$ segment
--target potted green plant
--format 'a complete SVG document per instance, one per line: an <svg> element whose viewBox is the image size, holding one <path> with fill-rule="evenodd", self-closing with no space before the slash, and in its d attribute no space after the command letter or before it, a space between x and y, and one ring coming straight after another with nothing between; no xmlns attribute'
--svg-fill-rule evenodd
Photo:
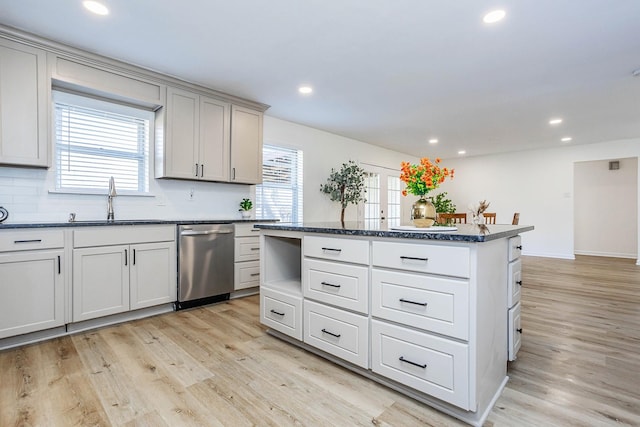
<svg viewBox="0 0 640 427"><path fill-rule="evenodd" d="M346 207L350 204L356 204L365 200L364 195L366 191L364 187L365 175L365 171L353 161L349 160L348 162L343 164L340 170L336 170L332 168L331 173L326 183L321 185L320 191L326 194L330 197L331 201L338 201L341 205L341 222L344 223L344 216Z"/></svg>
<svg viewBox="0 0 640 427"><path fill-rule="evenodd" d="M247 198L243 198L239 205L240 207L239 212L240 210L243 219L249 219L251 216L251 212L250 212L253 206L251 199Z"/></svg>
<svg viewBox="0 0 640 427"><path fill-rule="evenodd" d="M443 192L428 198L435 207L437 216L437 223L442 225L442 221L440 219L439 214L444 213L455 213L457 209L455 204L447 197L447 192Z"/></svg>

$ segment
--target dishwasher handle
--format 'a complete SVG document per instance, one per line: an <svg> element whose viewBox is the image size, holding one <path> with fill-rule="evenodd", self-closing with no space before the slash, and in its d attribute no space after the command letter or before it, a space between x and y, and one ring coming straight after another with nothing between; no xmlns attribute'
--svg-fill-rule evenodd
<svg viewBox="0 0 640 427"><path fill-rule="evenodd" d="M180 235L183 236L195 236L202 235L221 234L230 234L234 232L231 230L206 230L202 231L184 230L186 231L181 231Z"/></svg>

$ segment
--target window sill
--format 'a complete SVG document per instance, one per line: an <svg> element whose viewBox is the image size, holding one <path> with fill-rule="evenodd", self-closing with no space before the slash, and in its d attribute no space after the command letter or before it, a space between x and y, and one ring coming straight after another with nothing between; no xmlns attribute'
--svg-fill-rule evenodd
<svg viewBox="0 0 640 427"><path fill-rule="evenodd" d="M99 196L104 197L108 196L108 190L82 190L60 189L51 189L47 192L50 194L69 194L78 195ZM117 191L117 197L156 197L155 194L149 193L144 193L129 191L123 191Z"/></svg>

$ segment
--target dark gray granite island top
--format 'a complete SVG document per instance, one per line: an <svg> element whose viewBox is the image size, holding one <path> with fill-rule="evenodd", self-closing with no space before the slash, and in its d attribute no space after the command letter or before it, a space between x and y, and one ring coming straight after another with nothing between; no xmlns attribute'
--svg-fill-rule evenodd
<svg viewBox="0 0 640 427"><path fill-rule="evenodd" d="M266 230L273 230L292 231L308 233L319 233L352 236L367 236L412 239L473 242L483 242L512 237L524 232L533 230L534 226L522 225L498 224L485 225L456 224L456 231L441 231L434 227L427 230L413 229L406 226L399 230L388 227L384 225L377 228L369 228L362 222L347 222L343 224L339 222L310 222L308 223L288 223L256 224L255 227Z"/></svg>

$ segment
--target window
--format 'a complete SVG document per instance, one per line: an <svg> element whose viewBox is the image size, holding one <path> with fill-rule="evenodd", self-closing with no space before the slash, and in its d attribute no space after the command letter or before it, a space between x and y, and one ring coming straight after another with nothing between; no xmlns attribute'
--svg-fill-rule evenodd
<svg viewBox="0 0 640 427"><path fill-rule="evenodd" d="M258 219L278 219L283 222L303 222L303 151L268 145L263 146L263 183L256 186L256 215Z"/></svg>
<svg viewBox="0 0 640 427"><path fill-rule="evenodd" d="M56 190L87 193L104 192L108 190L109 177L114 176L118 193L149 193L149 149L150 131L153 127L153 112L101 100L55 91L54 96L55 126L55 138Z"/></svg>

